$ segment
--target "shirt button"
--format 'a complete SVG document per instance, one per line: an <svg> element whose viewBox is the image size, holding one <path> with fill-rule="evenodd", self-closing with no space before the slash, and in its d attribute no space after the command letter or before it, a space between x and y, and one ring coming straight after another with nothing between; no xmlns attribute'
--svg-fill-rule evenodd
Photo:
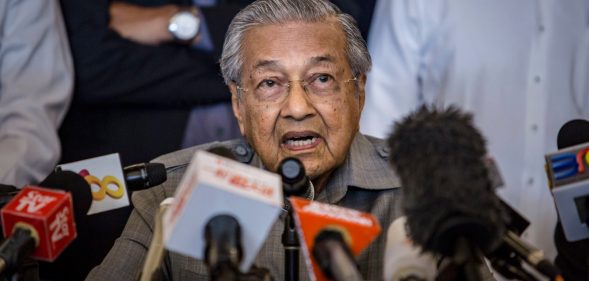
<svg viewBox="0 0 589 281"><path fill-rule="evenodd" d="M545 26L543 25L539 25L538 28L539 33L540 32L544 32L545 30Z"/></svg>
<svg viewBox="0 0 589 281"><path fill-rule="evenodd" d="M534 77L534 82L539 83L541 82L541 77L537 75Z"/></svg>
<svg viewBox="0 0 589 281"><path fill-rule="evenodd" d="M528 178L527 183L529 185L533 185L534 183L534 178L530 178L532 177Z"/></svg>
<svg viewBox="0 0 589 281"><path fill-rule="evenodd" d="M244 156L247 155L247 150L243 145L239 145L235 147L235 153L240 156Z"/></svg>
<svg viewBox="0 0 589 281"><path fill-rule="evenodd" d="M536 124L532 124L530 127L533 132L536 132L538 129L538 125Z"/></svg>

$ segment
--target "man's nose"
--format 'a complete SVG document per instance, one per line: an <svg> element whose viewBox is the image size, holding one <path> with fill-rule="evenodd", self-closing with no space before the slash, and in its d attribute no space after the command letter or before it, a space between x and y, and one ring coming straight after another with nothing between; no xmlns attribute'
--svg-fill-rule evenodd
<svg viewBox="0 0 589 281"><path fill-rule="evenodd" d="M292 81L288 90L286 101L283 105L282 115L285 117L290 117L297 120L301 120L313 115L315 111L314 105L307 91L300 81Z"/></svg>

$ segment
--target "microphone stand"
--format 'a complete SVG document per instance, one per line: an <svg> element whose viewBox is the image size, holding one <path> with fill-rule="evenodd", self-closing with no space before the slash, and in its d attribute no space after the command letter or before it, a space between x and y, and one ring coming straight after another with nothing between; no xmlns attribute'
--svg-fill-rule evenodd
<svg viewBox="0 0 589 281"><path fill-rule="evenodd" d="M295 158L289 157L282 160L278 168L278 173L281 177L283 185L283 191L286 198L284 206L287 213L284 220L284 230L282 236L282 241L285 253L285 272L284 281L299 281L299 259L300 243L294 220L291 206L287 198L292 195L304 197L312 200L314 195L314 189L311 182L307 177L302 162Z"/></svg>
<svg viewBox="0 0 589 281"><path fill-rule="evenodd" d="M516 259L506 258L504 259L495 259L491 261L491 264L494 269L505 278L509 280L534 281L538 280L535 277L523 269L520 262Z"/></svg>
<svg viewBox="0 0 589 281"><path fill-rule="evenodd" d="M482 256L478 248L465 238L461 237L457 239L456 252L454 255L454 261L461 265L464 280L474 281L478 280L482 280L482 276L480 270L482 263Z"/></svg>
<svg viewBox="0 0 589 281"><path fill-rule="evenodd" d="M285 281L299 281L299 256L300 244L299 239L294 221L292 208L289 202L286 202L285 205L287 212L284 222L284 230L282 236L282 243L284 247L285 255Z"/></svg>
<svg viewBox="0 0 589 281"><path fill-rule="evenodd" d="M454 253L449 257L450 261L439 270L435 280L440 281L460 280L473 281L482 280L482 275L480 269L483 263L480 252L477 247L465 238L463 237L459 237L455 240Z"/></svg>
<svg viewBox="0 0 589 281"><path fill-rule="evenodd" d="M0 276L12 276L20 267L24 262L35 250L38 245L38 234L33 234L35 230L23 227L14 227L13 233L0 244Z"/></svg>

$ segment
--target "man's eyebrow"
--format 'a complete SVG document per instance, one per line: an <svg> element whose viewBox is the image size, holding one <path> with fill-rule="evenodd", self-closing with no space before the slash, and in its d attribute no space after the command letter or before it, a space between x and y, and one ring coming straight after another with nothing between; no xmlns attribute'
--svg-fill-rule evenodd
<svg viewBox="0 0 589 281"><path fill-rule="evenodd" d="M334 63L336 60L334 56L326 54L327 55L316 56L309 59L312 65L313 64L320 64L326 62L330 63Z"/></svg>
<svg viewBox="0 0 589 281"><path fill-rule="evenodd" d="M260 60L262 61L258 61L253 67L253 71L254 70L262 68L274 68L278 67L278 62L275 60Z"/></svg>
<svg viewBox="0 0 589 281"><path fill-rule="evenodd" d="M257 70L265 69L272 70L276 70L281 68L279 61L275 60L261 60L254 64L251 71L255 72ZM315 56L308 59L309 65L314 65L312 66L318 65L325 64L333 64L336 62L336 58L334 56L326 54L326 55Z"/></svg>

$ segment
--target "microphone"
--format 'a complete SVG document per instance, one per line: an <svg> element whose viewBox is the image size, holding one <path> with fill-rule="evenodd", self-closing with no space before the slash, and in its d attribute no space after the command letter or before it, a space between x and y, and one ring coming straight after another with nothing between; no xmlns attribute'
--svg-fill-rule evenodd
<svg viewBox="0 0 589 281"><path fill-rule="evenodd" d="M557 145L558 149L561 149L577 145L584 143L589 142L589 121L581 119L575 119L569 121L562 126L559 130L557 137Z"/></svg>
<svg viewBox="0 0 589 281"><path fill-rule="evenodd" d="M44 180L39 183L39 186L47 188L69 192L72 196L74 211L74 215L77 225L84 224L86 214L88 211L92 203L92 197L89 185L84 178L75 172L67 171L54 171L47 176Z"/></svg>
<svg viewBox="0 0 589 281"><path fill-rule="evenodd" d="M386 246L384 262L384 281L427 281L435 279L437 270L437 261L433 255L429 253L424 253L421 248L413 243L406 232L406 217L399 217L390 225L387 234Z"/></svg>
<svg viewBox="0 0 589 281"><path fill-rule="evenodd" d="M535 280L537 279L522 268L521 264L521 259L525 262L541 273L552 278L555 278L560 275L560 271L545 257L543 252L524 241L518 236L529 226L529 221L520 214L508 204L500 199L502 205L508 214L509 222L506 226L507 230L502 238L502 242L497 248L487 255L494 269L506 278L526 281L527 280Z"/></svg>
<svg viewBox="0 0 589 281"><path fill-rule="evenodd" d="M206 246L204 255L206 263L210 270L211 280L237 280L240 272L237 268L242 260L243 254L243 248L241 242L241 228L239 223L235 217L225 214L219 214L214 216L206 223L204 235Z"/></svg>
<svg viewBox="0 0 589 281"><path fill-rule="evenodd" d="M287 157L280 162L278 167L277 172L281 177L283 190L285 197L296 196L302 197L311 200L314 198L314 188L310 180L307 176L302 162L296 158L292 157ZM287 213L284 219L284 228L281 241L284 247L285 255L285 262L284 281L295 281L299 280L299 256L300 244L296 227L293 217L292 210L288 200L285 200L285 208Z"/></svg>
<svg viewBox="0 0 589 281"><path fill-rule="evenodd" d="M38 260L53 262L78 235L77 229L84 225L83 218L91 205L90 187L80 175L69 171L54 171L39 184L45 188L26 186L1 210L3 232L5 236L12 233L0 246L0 272L12 273L16 270L26 257L30 256Z"/></svg>
<svg viewBox="0 0 589 281"><path fill-rule="evenodd" d="M208 267L211 275L211 280L236 280L240 277L238 268L243 256L243 248L241 244L241 227L235 217L227 214L218 214L209 219L205 226L204 236L206 244L204 256L205 256L205 263ZM236 161L234 154L226 147L219 146L211 148L207 151L216 155L224 157L231 160Z"/></svg>
<svg viewBox="0 0 589 281"><path fill-rule="evenodd" d="M349 281L362 280L362 278L349 247L346 242L344 236L348 233L335 229L324 229L319 232L315 238L312 253L315 260L319 265L322 271L330 280L343 281Z"/></svg>
<svg viewBox="0 0 589 281"><path fill-rule="evenodd" d="M546 167L550 190L551 190L566 239L571 242L578 241L589 237L589 171L589 121L583 120L572 120L563 125L558 134L557 141L559 150L545 155Z"/></svg>
<svg viewBox="0 0 589 281"><path fill-rule="evenodd" d="M465 277L476 280L477 276L473 264L481 263L478 251L484 252L492 261L494 266L498 264L508 266L512 265L504 254L507 248L509 258L514 254L548 277L555 279L561 278L557 268L544 258L543 253L522 241L514 231L524 230L528 223L512 209L507 215L505 208L507 205L497 197L489 177L489 169L484 162L486 151L485 142L482 136L472 124L472 117L452 107L444 111L431 110L427 107L423 107L396 125L395 132L389 139L393 165L398 171L405 188L405 199L403 207L406 213L410 232L413 239L426 250L452 257L455 263L462 265L465 261L470 268L463 268ZM531 280L528 273L521 268L510 269L509 274L515 274L523 280ZM470 262L463 259L457 262L457 255L469 255L474 252ZM430 217L427 212L428 209L438 210ZM505 226L509 219L512 215L512 222L507 230ZM424 164L413 159L429 159ZM505 274L504 267L498 272Z"/></svg>
<svg viewBox="0 0 589 281"><path fill-rule="evenodd" d="M300 160L296 158L292 157L287 157L281 161L278 167L277 173L281 176L284 195L287 197L292 196L296 196L312 200L314 199L314 188L311 181L306 175L305 171L304 166Z"/></svg>
<svg viewBox="0 0 589 281"><path fill-rule="evenodd" d="M353 257L359 254L380 234L380 227L375 217L371 214L355 210L295 197L290 197L290 201L299 235L307 268L313 269L309 274L310 280L363 280Z"/></svg>
<svg viewBox="0 0 589 281"><path fill-rule="evenodd" d="M488 170L484 162L486 151L484 138L472 124L472 115L462 113L454 107L440 111L423 106L397 124L388 140L391 152L390 162L401 178L404 198L402 207L406 215L410 238L425 250L448 257L461 269L462 279L469 280L481 280L480 268L483 264L482 254L491 252L500 243L505 230L506 215L500 204L489 178Z"/></svg>
<svg viewBox="0 0 589 281"><path fill-rule="evenodd" d="M1 210L3 233L7 238L0 246L0 272L12 273L17 269L24 259L29 256L42 261L54 261L77 236L76 225L74 217L79 220L86 212L90 205L91 197L88 184L78 175L72 172L64 171L58 171L49 175L41 184L47 186L58 187L59 189L50 189L33 186L26 186ZM78 208L74 208L72 196L76 201Z"/></svg>
<svg viewBox="0 0 589 281"><path fill-rule="evenodd" d="M577 209L577 214L573 216L576 220L572 225L567 223L566 225L559 219L555 230L554 239L558 253L555 262L563 272L564 277L568 279L582 279L587 280L587 269L589 264L588 253L589 239L581 239L574 241L565 236L565 231L570 232L581 227L579 224L587 225L587 221L583 222L580 218L583 214L587 215L587 201L585 198L585 204L581 204ZM557 146L559 150L589 142L589 121L585 120L577 119L566 122L560 129L557 136ZM562 206L556 205L556 209L559 216L561 216L561 210L571 206ZM589 193L589 189L585 189L585 194ZM583 190L579 189L578 192L583 194ZM554 189L550 189L555 197ZM584 207L585 212L581 211ZM548 171L548 177L551 176Z"/></svg>
<svg viewBox="0 0 589 281"><path fill-rule="evenodd" d="M281 210L283 201L280 177L276 174L204 151L196 151L174 195L175 199L164 215L164 244L167 249L190 257L203 260L210 265L224 265L215 255L224 255L231 264L239 260L239 256L231 256L232 251L243 252L238 270L247 272ZM237 234L238 225L241 230L241 241L231 233ZM225 215L232 217L237 221L232 222Z"/></svg>
<svg viewBox="0 0 589 281"><path fill-rule="evenodd" d="M164 183L167 179L167 173L165 165L161 163L141 163L127 166L123 168L123 172L125 181L128 189L132 191L142 190L151 187Z"/></svg>

